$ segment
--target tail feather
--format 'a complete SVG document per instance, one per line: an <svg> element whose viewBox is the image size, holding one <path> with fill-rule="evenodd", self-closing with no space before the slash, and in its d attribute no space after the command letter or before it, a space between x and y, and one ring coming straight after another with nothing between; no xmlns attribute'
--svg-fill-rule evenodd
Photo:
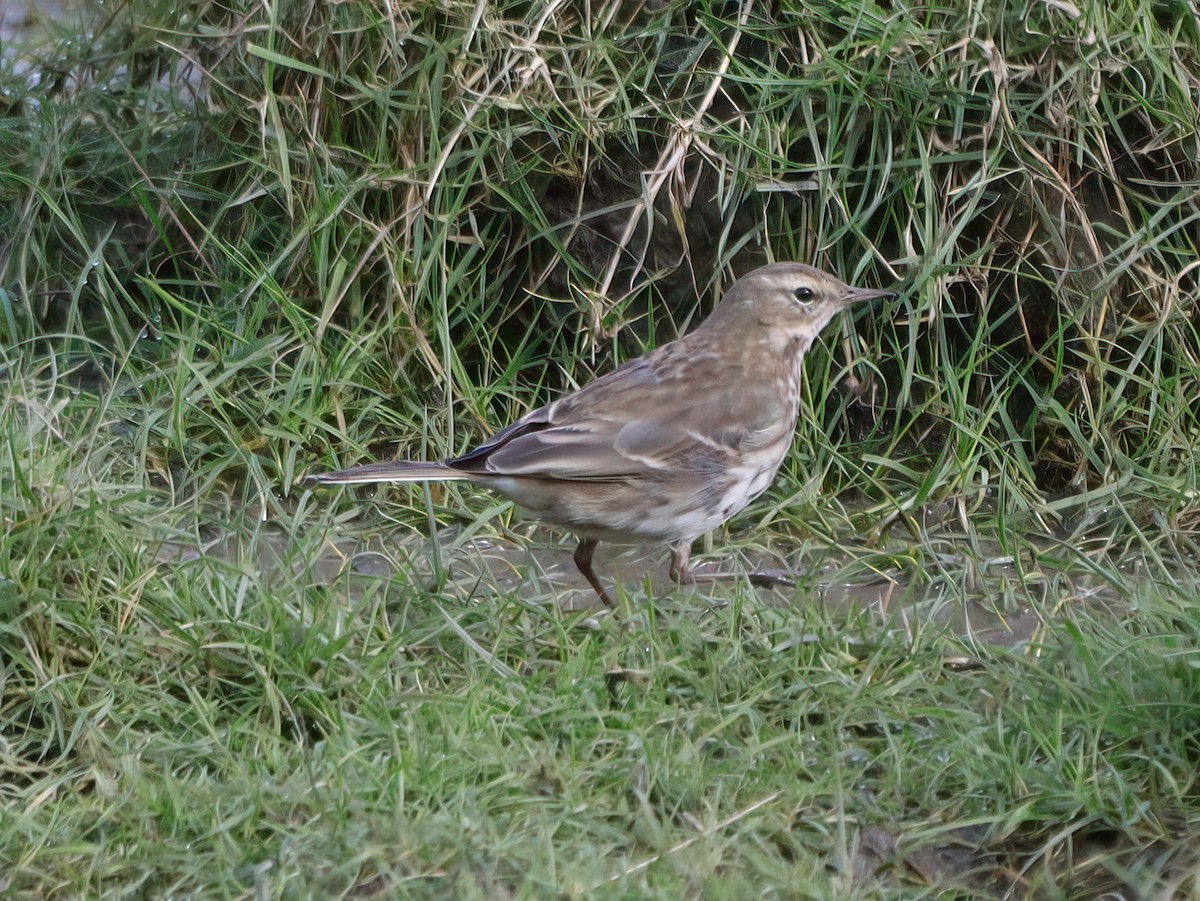
<svg viewBox="0 0 1200 901"><path fill-rule="evenodd" d="M329 484L340 484L445 480L460 480L472 478L469 474L436 462L397 460L372 463L344 470L311 474L306 477L306 481Z"/></svg>

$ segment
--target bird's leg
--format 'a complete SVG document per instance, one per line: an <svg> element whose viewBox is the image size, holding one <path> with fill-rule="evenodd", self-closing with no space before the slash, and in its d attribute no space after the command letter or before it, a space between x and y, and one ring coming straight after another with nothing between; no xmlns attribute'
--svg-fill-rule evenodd
<svg viewBox="0 0 1200 901"><path fill-rule="evenodd" d="M606 591L592 568L592 561L597 542L595 538L581 538L573 555L574 562L580 572L597 593L603 603L610 608L614 608L615 604Z"/></svg>
<svg viewBox="0 0 1200 901"><path fill-rule="evenodd" d="M671 545L672 556L670 567L670 576L681 585L704 583L731 581L741 578L741 574L733 573L695 573L690 564L691 540ZM751 584L758 587L774 587L778 585L794 586L794 582L787 574L777 570L762 570L744 574Z"/></svg>
<svg viewBox="0 0 1200 901"><path fill-rule="evenodd" d="M669 571L670 577L679 584L695 584L697 577L690 567L691 541L687 540L670 546L672 556Z"/></svg>

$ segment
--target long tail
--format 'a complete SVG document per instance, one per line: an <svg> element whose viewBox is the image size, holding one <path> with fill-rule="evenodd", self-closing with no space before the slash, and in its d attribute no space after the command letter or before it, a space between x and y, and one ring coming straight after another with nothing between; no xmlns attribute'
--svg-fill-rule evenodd
<svg viewBox="0 0 1200 901"><path fill-rule="evenodd" d="M311 474L306 477L308 482L350 484L355 483L396 482L438 480L460 480L472 478L469 474L435 462L396 460L368 464L344 470Z"/></svg>

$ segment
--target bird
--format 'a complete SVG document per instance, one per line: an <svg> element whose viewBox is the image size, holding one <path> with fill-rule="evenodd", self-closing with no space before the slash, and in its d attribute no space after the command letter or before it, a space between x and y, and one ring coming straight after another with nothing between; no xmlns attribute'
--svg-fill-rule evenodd
<svg viewBox="0 0 1200 901"><path fill-rule="evenodd" d="M800 407L803 357L822 330L843 308L894 295L892 291L854 287L812 265L779 261L745 273L728 288L712 313L693 330L524 415L467 453L437 461L391 460L309 475L309 483L332 484L466 480L496 491L533 516L574 533L579 540L573 556L576 567L608 608L616 605L591 565L597 542L664 542L671 551L669 574L680 585L738 578L735 573L696 573L689 562L693 541L737 514L772 483L792 441ZM749 573L751 583L769 585L788 581L781 573Z"/></svg>

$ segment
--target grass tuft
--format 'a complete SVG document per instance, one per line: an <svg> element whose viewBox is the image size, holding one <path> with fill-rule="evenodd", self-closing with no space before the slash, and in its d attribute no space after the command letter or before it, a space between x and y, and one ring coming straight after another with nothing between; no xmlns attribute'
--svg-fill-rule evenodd
<svg viewBox="0 0 1200 901"><path fill-rule="evenodd" d="M735 896L764 891L810 897L1189 897L1197 892L1197 669L1200 215L1196 16L1155 3L838 4L671 2L366 4L136 1L37 20L0 48L0 790L0 890L15 897L119 895ZM571 578L568 548L522 524L510 505L460 485L317 494L297 485L306 472L376 457L456 454L513 417L684 331L707 313L733 275L775 258L811 261L863 286L898 284L901 296L844 322L809 354L797 440L772 491L697 554L726 569L780 561L798 577L795 592L677 591L657 581L660 559L613 555L625 616L598 619Z"/></svg>

